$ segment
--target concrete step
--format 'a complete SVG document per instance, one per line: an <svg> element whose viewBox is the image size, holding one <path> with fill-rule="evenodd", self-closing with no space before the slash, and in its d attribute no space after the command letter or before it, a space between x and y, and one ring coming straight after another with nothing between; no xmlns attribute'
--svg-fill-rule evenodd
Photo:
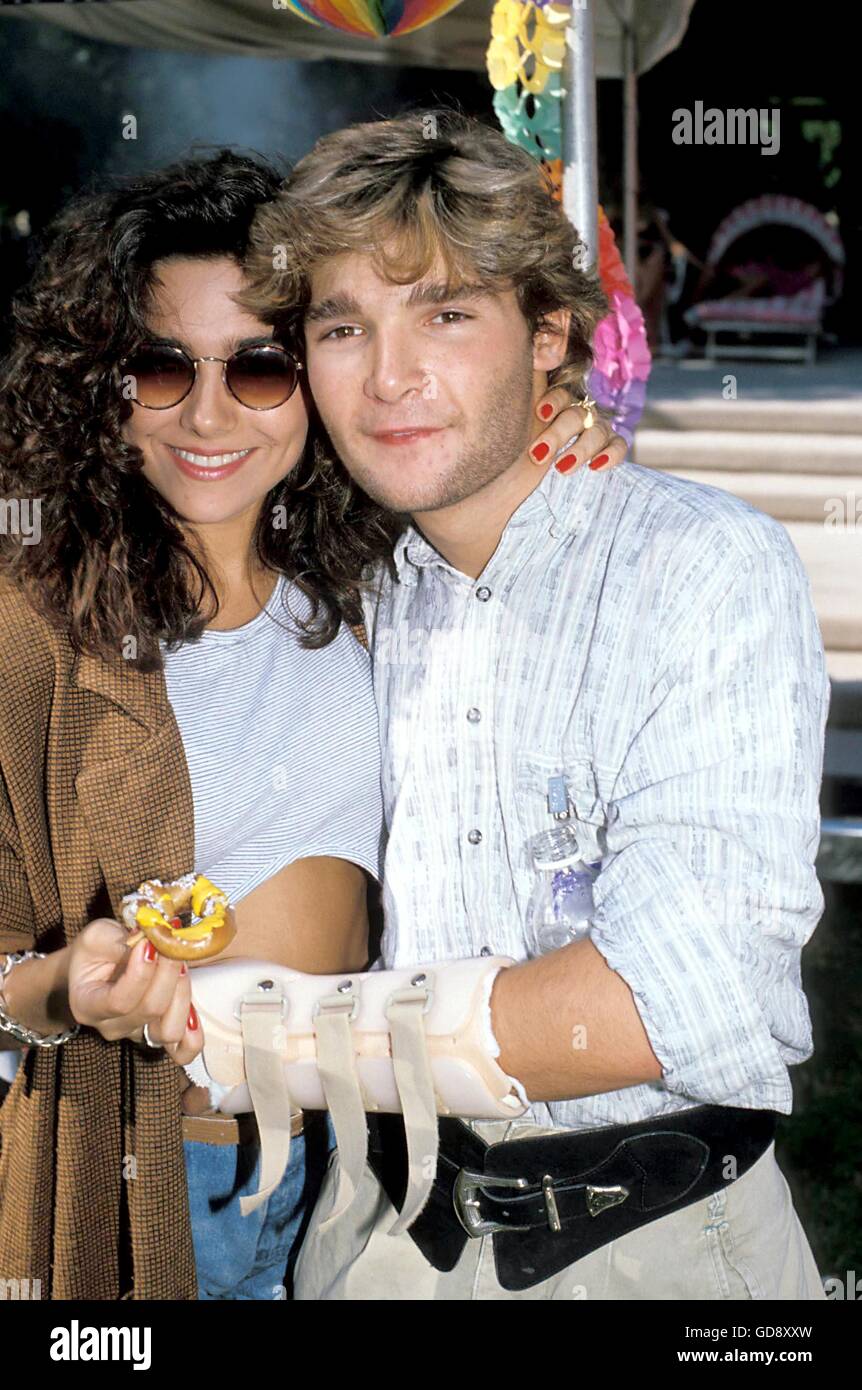
<svg viewBox="0 0 862 1390"><path fill-rule="evenodd" d="M709 431L723 432L728 431L794 433L798 430L812 436L848 434L862 436L862 379L858 397L845 399L809 399L805 394L787 399L753 399L745 397L734 400L723 400L719 383L713 395L690 398L648 398L638 430Z"/></svg>
<svg viewBox="0 0 862 1390"><path fill-rule="evenodd" d="M677 477L729 491L758 509L781 521L819 522L829 527L856 524L859 542L862 546L862 468L858 474L799 474L702 469L689 470L662 468Z"/></svg>
<svg viewBox="0 0 862 1390"><path fill-rule="evenodd" d="M832 347L823 351L815 364L742 360L710 363L696 356L679 359L653 359L641 427L680 431L740 431L754 433L802 433L814 436L852 434L862 436L862 350ZM737 399L724 399L730 385Z"/></svg>
<svg viewBox="0 0 862 1390"><path fill-rule="evenodd" d="M837 652L827 649L826 654L827 669L832 682L862 682L862 651L856 652Z"/></svg>
<svg viewBox="0 0 862 1390"><path fill-rule="evenodd" d="M850 654L858 658L862 652L862 529L824 527L822 523L788 522L786 528L801 558L809 577L825 649L834 654ZM858 678L844 675L843 679Z"/></svg>
<svg viewBox="0 0 862 1390"><path fill-rule="evenodd" d="M700 470L800 475L813 474L862 476L862 435L826 435L799 433L656 429L638 427L631 456L638 464L667 471L684 470Z"/></svg>

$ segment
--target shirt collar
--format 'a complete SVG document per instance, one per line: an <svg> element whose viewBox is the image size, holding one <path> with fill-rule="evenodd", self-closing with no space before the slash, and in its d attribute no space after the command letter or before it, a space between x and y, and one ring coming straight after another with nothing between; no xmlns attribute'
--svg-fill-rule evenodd
<svg viewBox="0 0 862 1390"><path fill-rule="evenodd" d="M554 537L576 533L587 515L593 499L604 480L582 463L573 473L561 474L553 467L548 469L538 485L522 502L510 518L503 535L516 528L543 528ZM435 563L445 566L447 562L414 525L410 524L396 543L393 554L399 582L416 585L419 570Z"/></svg>

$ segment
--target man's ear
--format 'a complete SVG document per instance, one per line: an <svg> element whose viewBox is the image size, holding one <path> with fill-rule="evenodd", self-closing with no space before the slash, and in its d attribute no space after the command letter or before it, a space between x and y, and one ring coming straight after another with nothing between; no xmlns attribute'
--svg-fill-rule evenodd
<svg viewBox="0 0 862 1390"><path fill-rule="evenodd" d="M550 372L562 364L566 356L571 318L571 310L561 309L543 315L533 336L533 368L537 371Z"/></svg>

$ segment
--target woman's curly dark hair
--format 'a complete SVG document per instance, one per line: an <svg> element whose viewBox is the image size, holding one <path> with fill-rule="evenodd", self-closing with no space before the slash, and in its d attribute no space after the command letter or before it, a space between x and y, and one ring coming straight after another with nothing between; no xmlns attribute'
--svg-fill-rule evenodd
<svg viewBox="0 0 862 1390"><path fill-rule="evenodd" d="M187 160L109 190L79 198L51 225L32 280L12 306L13 344L0 373L0 488L5 498L40 499L41 541L34 545L11 533L1 538L0 567L54 625L62 627L77 650L116 660L130 634L137 638L138 668L151 671L161 665L159 640L171 645L197 638L217 611L216 593L200 559L188 546L175 511L142 475L142 452L125 441L120 430L133 409L122 393L118 363L147 337L146 310L155 262L170 256L233 257L242 265L255 210L277 195L283 175L260 159L222 150L212 158ZM391 545L405 522L380 508L355 486L338 461L306 393L310 422L309 440L297 465L264 499L253 540L264 566L291 577L312 601L308 622L296 618L302 645L319 648L333 639L342 621L361 622L357 584L367 564L384 557L391 565ZM270 524L275 506L283 509L287 524L280 529ZM208 594L213 604L208 617L201 612Z"/></svg>

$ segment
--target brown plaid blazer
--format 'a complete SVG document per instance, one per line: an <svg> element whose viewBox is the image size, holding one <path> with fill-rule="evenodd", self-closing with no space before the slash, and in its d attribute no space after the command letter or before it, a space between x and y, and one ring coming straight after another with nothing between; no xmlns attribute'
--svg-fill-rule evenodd
<svg viewBox="0 0 862 1390"><path fill-rule="evenodd" d="M38 615L6 579L0 583L0 951L33 948L47 952L60 948L96 916L116 916L119 899L149 876L171 879L194 868L193 804L186 759L161 672L141 674L130 660L113 666L94 657L76 656L68 640ZM148 1055L127 1041L111 1042L85 1029L74 1040L55 1049L28 1048L0 1113L0 1278L41 1279L42 1296L58 1299L196 1299L197 1292L182 1138L178 1068L164 1052Z"/></svg>

